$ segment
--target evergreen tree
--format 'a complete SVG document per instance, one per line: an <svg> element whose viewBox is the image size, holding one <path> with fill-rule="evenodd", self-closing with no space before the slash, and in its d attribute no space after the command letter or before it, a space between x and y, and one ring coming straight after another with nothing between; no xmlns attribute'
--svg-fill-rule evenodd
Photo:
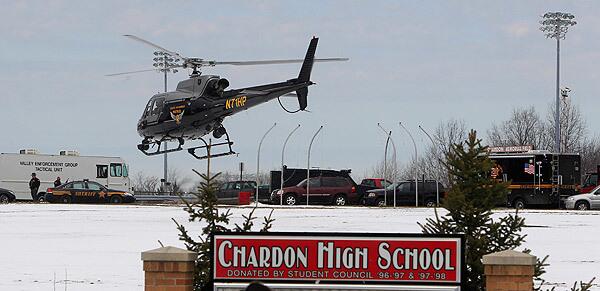
<svg viewBox="0 0 600 291"><path fill-rule="evenodd" d="M184 242L188 250L197 252L198 256L196 261L194 282L195 290L200 290L207 286L210 280L211 255L210 252L212 243L210 234L214 232L244 232L251 231L253 227L255 218L254 215L255 208L247 215L241 215L245 219L241 225L235 224L233 228L229 226L230 222L231 214L230 210L222 211L217 208L216 185L218 174L211 176L207 169L207 174L202 174L194 170L194 172L200 176L201 182L194 201L190 201L183 199L185 206L184 210L189 213L189 222L198 222L203 224L200 235L196 238L188 233L187 229L184 226L173 219L176 224L179 231L179 239ZM265 232L269 230L274 220L271 217L273 210L268 217L265 217L260 231Z"/></svg>
<svg viewBox="0 0 600 291"><path fill-rule="evenodd" d="M436 217L427 219L426 224L420 224L423 232L429 234L465 234L466 275L465 290L477 291L485 289L484 271L482 260L483 255L500 251L517 248L524 240L525 236L520 234L525 220L516 214L502 217L497 220L492 219L492 209L506 200L508 188L508 183L499 182L491 177L490 172L495 163L489 157L487 147L481 145L481 140L477 138L475 131L471 131L466 141L454 145L447 155L445 165L448 170L452 184L450 190L443 203L443 207L447 209L448 213L441 217L436 213Z"/></svg>

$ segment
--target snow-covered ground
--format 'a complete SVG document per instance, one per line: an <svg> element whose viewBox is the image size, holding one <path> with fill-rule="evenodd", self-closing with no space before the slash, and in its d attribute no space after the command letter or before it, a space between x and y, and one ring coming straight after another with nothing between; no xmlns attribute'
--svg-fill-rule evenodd
<svg viewBox="0 0 600 291"><path fill-rule="evenodd" d="M0 290L56 290L65 290L65 277L68 290L143 290L143 275L140 252L159 247L158 239L165 245L184 246L177 240L177 231L171 218L183 222L193 230L198 230L200 226L187 223L187 216L181 207L170 206L25 204L20 203L0 205ZM548 261L551 265L545 277L549 282L571 285L575 280L587 280L593 277L600 277L600 212L590 212L526 210L520 213L526 218L528 226L524 231L528 236L525 246L531 249L538 255L551 255ZM417 223L433 216L433 209L393 208L334 207L284 207L275 209L274 231L310 231L416 233L421 232ZM234 222L241 222L241 214L247 214L252 208L232 208ZM259 216L267 215L271 208L260 208L255 212ZM510 210L500 210L497 215L507 214Z"/></svg>

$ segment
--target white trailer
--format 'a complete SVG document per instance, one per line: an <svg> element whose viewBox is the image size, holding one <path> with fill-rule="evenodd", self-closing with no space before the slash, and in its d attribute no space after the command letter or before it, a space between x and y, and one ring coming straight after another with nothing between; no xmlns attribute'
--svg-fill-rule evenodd
<svg viewBox="0 0 600 291"><path fill-rule="evenodd" d="M60 151L59 155L40 154L35 150L21 150L19 154L11 153L0 153L0 188L11 190L15 193L17 200L32 200L29 184L32 172L36 174L41 183L38 193L38 197L43 197L47 189L54 186L54 182L58 176L63 183L70 181L87 179L91 181L95 181L111 189L126 191L131 191L131 185L128 173L128 166L122 158L116 157L92 156L81 156L75 151Z"/></svg>

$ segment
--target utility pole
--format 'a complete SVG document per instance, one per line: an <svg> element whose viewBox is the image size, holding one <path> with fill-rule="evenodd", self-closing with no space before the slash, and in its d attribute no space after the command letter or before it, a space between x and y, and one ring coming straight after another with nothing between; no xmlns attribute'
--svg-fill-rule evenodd
<svg viewBox="0 0 600 291"><path fill-rule="evenodd" d="M397 156L396 147L393 138L391 137L392 131L388 131L379 123L378 122L378 127L382 130L384 134L388 136L388 141L391 141L393 149L394 169L392 181L392 184L394 188L393 191L393 207L395 208L397 203L396 202L396 193L398 185L396 185L397 181L397 167L396 169L397 163ZM387 187L384 187L384 199L387 206ZM387 155L387 141L386 143L386 157ZM384 176L384 180L385 182L385 178ZM386 166L383 167L387 168Z"/></svg>
<svg viewBox="0 0 600 291"><path fill-rule="evenodd" d="M435 174L436 192L436 207L439 206L439 180L438 173L437 170ZM437 146L433 139L424 129L420 124L419 127L424 134L429 138L432 143L432 145L436 155L437 155ZM441 160L441 158L436 156L435 158L439 160L437 161Z"/></svg>
<svg viewBox="0 0 600 291"><path fill-rule="evenodd" d="M300 125L299 123L298 126L293 129L288 136L285 141L282 149L281 164L281 173L280 186L280 190L279 190L281 194L280 197L280 205L283 205L283 198L284 192L283 194L284 182L284 158L286 145L293 134L295 132L299 129Z"/></svg>
<svg viewBox="0 0 600 291"><path fill-rule="evenodd" d="M569 13L557 12L547 12L542 17L540 30L544 32L547 38L556 38L556 89L555 112L555 140L554 149L555 153L561 153L560 136L560 39L564 40L569 27L573 26L578 23L573 20L575 16Z"/></svg>
<svg viewBox="0 0 600 291"><path fill-rule="evenodd" d="M311 153L312 145L315 139L320 132L323 128L323 126L320 126L320 127L313 136L309 145L307 159L307 169L306 196L306 202L307 206L309 205L310 185L310 157Z"/></svg>
<svg viewBox="0 0 600 291"><path fill-rule="evenodd" d="M257 207L258 205L259 193L260 177L259 179L260 173L260 155L262 144L268 133L272 131L272 130L276 125L276 123L274 123L263 136L260 141L259 144L257 154L257 162L256 181L256 192L255 201Z"/></svg>
<svg viewBox="0 0 600 291"><path fill-rule="evenodd" d="M412 135L408 129L401 123L403 122L399 122L399 124L407 133L412 141L414 148L415 154L414 159L415 157L415 164L418 165L418 157L417 148L416 144ZM418 207L418 166L417 169L415 172L415 197L416 201L415 202L415 206Z"/></svg>

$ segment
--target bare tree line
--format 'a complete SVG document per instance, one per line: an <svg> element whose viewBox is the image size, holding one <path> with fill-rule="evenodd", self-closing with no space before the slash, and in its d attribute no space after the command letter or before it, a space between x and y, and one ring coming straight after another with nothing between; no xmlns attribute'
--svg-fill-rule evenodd
<svg viewBox="0 0 600 291"><path fill-rule="evenodd" d="M499 124L493 124L491 128L487 133L488 141L490 145L502 146L513 145L533 145L536 149L553 151L554 147L555 125L555 110L554 106L550 105L545 121L538 114L533 106L525 108L515 108L512 113L509 119ZM562 102L560 116L560 142L561 152L572 152L577 153L581 152L588 142L593 139L587 136L588 131L586 122L579 109L566 99Z"/></svg>
<svg viewBox="0 0 600 291"><path fill-rule="evenodd" d="M510 118L498 124L493 124L487 134L488 144L500 146L515 145L533 145L535 149L553 151L554 147L555 125L555 108L551 103L545 120L541 118L533 106L525 108L514 108ZM582 173L595 171L598 164L600 164L600 140L595 136L591 136L588 127L587 123L579 108L567 99L562 101L560 112L560 142L561 152L581 154Z"/></svg>
<svg viewBox="0 0 600 291"><path fill-rule="evenodd" d="M188 184L192 182L190 178L182 174L181 171L175 168L171 168L167 174L167 180L171 183L169 188L163 189L162 190L161 179L163 179L156 176L149 175L142 171L136 173L132 178L131 182L133 187L136 192L144 192L148 193L157 192L183 193L191 190ZM196 187L191 187L194 189Z"/></svg>
<svg viewBox="0 0 600 291"><path fill-rule="evenodd" d="M446 156L452 145L465 140L468 134L466 123L462 120L452 119L439 124L432 135L435 145L428 145L425 150L420 153L417 161L413 159L406 164L402 165L388 157L387 174L387 179L399 180L414 179L416 172L420 180L425 175L425 179L438 179L443 185L448 185L448 174L444 165ZM541 117L534 106L514 108L508 119L500 122L494 123L487 132L487 138L485 142L490 146L507 146L532 145L536 149L553 151L554 145L554 106L550 103L545 119ZM576 153L581 154L581 173L594 172L600 163L600 138L591 135L586 122L578 107L568 100L563 100L561 104L560 121L560 136L561 152ZM383 158L372 168L371 175L378 177L383 177Z"/></svg>
<svg viewBox="0 0 600 291"><path fill-rule="evenodd" d="M187 192L194 192L200 186L198 181L193 181L190 177L186 176L178 169L173 168L168 171L168 182L171 183L170 188L166 189L161 188L161 178L147 174L142 171L136 173L132 178L131 182L136 192L144 192L148 193L157 192L182 193ZM215 180L217 184L220 184L233 181L238 181L240 178L240 173L225 171L220 173L218 177ZM261 172L259 175L259 184L268 184L270 181L270 172ZM248 173L244 172L242 178L245 180L256 181L256 173Z"/></svg>
<svg viewBox="0 0 600 291"><path fill-rule="evenodd" d="M426 179L435 179L439 181L444 185L448 185L448 174L444 165L445 156L450 151L452 144L465 140L467 136L467 128L464 120L452 119L445 122L441 122L435 129L432 135L432 139L434 140L434 144L429 144L424 152L420 154L417 162L413 158L407 165L403 166L396 160L392 157L388 156L386 175L386 179L395 181L399 180L414 179L417 172L420 180L424 174ZM371 172L374 177L383 177L384 169L384 164L383 159L374 166Z"/></svg>

